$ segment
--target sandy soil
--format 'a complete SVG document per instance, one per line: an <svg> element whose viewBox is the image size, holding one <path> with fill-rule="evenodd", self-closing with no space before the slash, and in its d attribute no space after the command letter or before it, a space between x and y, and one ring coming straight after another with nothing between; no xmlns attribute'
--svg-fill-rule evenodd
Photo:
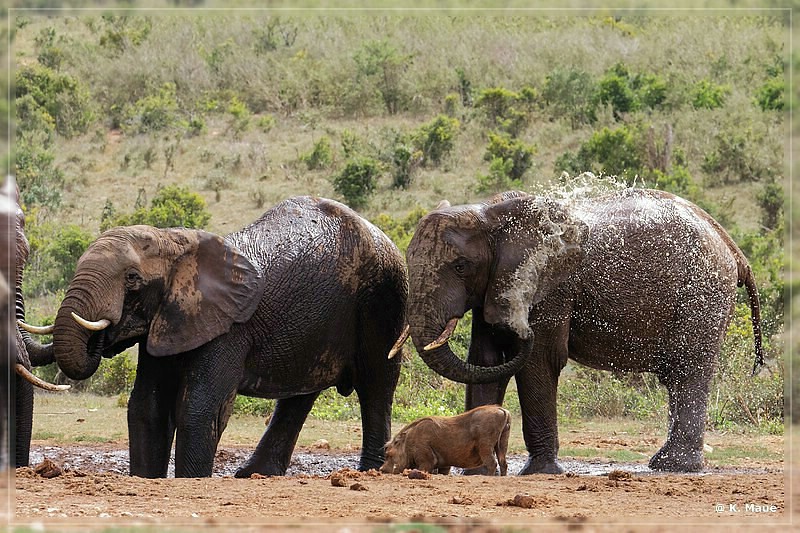
<svg viewBox="0 0 800 533"><path fill-rule="evenodd" d="M495 477L453 475L419 475L418 471L395 475L356 471L357 452L297 448L287 477L236 479L230 476L252 450L241 448L219 449L212 478L150 480L127 476L127 450L124 443L58 447L42 443L33 445L32 467L15 470L12 524L59 529L89 529L120 525L170 525L176 529L216 526L222 529L257 530L265 526L297 529L380 530L415 522L499 531L510 525L515 529L535 525L591 531L600 530L647 530L668 531L696 527L704 530L786 528L800 506L791 507L787 493L785 470L797 471L780 461L754 462L734 467L710 468L701 473L677 475L650 472L645 463L604 463L582 460L562 460L568 474ZM508 471L513 474L524 464L524 456L511 456Z"/></svg>

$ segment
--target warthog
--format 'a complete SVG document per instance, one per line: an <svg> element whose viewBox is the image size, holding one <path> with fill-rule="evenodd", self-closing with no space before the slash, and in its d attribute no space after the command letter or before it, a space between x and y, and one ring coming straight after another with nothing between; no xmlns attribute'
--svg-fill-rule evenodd
<svg viewBox="0 0 800 533"><path fill-rule="evenodd" d="M425 417L408 424L385 445L386 460L379 470L385 473L399 473L408 468L414 468L432 473L449 474L450 467L472 468L485 467L490 475L494 475L499 462L501 475L506 475L507 471L506 455L510 430L510 412L498 405L484 405L453 417L433 416Z"/></svg>

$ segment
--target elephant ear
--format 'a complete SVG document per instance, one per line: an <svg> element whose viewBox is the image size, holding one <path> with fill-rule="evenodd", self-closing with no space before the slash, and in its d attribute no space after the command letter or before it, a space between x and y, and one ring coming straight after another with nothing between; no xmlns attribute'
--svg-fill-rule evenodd
<svg viewBox="0 0 800 533"><path fill-rule="evenodd" d="M585 257L585 244L588 237L588 225L571 215L567 207L549 198L527 196L513 198L488 206L485 213L490 232L495 245L495 258L484 301L484 319L491 324L507 324L521 337L527 338L530 333L528 317L530 308L548 296L555 288L575 271Z"/></svg>
<svg viewBox="0 0 800 533"><path fill-rule="evenodd" d="M238 249L224 241L221 237L202 231L193 231L189 233L190 246L174 262L166 287L164 297L151 323L147 344L147 351L154 356L174 355L196 348L229 331L233 323L248 321L259 304L263 279L256 268ZM187 230L169 230L184 236Z"/></svg>

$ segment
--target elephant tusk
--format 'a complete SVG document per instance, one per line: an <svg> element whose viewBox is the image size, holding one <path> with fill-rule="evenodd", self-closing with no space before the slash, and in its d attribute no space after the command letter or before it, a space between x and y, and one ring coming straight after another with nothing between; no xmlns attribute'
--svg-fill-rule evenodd
<svg viewBox="0 0 800 533"><path fill-rule="evenodd" d="M69 385L58 385L52 384L41 379L34 375L21 364L17 363L15 366L16 373L32 384L42 389L55 392L68 390L72 387Z"/></svg>
<svg viewBox="0 0 800 533"><path fill-rule="evenodd" d="M406 325L402 332L400 336L391 349L388 355L388 359L391 359L397 355L401 350L403 345L410 335L410 326Z"/></svg>
<svg viewBox="0 0 800 533"><path fill-rule="evenodd" d="M459 318L452 318L447 324L444 330L438 338L424 347L424 351L429 351L437 348L447 343L456 326L458 322Z"/></svg>
<svg viewBox="0 0 800 533"><path fill-rule="evenodd" d="M81 317L74 312L70 313L75 320L75 321L87 329L94 331L99 331L104 329L110 325L110 321L107 319L102 319L98 321L93 322L85 319Z"/></svg>
<svg viewBox="0 0 800 533"><path fill-rule="evenodd" d="M54 330L54 325L42 326L35 326L28 324L23 321L18 319L17 323L20 328L33 334L44 335L52 334Z"/></svg>

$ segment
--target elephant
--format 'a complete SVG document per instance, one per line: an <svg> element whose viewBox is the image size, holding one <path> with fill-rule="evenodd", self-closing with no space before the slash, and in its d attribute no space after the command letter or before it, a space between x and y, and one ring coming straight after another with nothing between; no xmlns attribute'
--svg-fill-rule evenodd
<svg viewBox="0 0 800 533"><path fill-rule="evenodd" d="M756 356L754 371L763 364L758 293L750 264L725 230L700 207L664 191L628 188L610 193L536 196L517 191L502 192L482 204L451 206L445 202L421 219L406 253L409 274L408 325L406 329L423 360L431 369L451 380L467 383L466 407L502 403L510 376L516 379L522 416L523 436L529 456L520 474L564 472L558 461L557 394L558 378L568 359L596 369L654 373L669 392L669 427L666 442L648 462L651 470L698 471L704 467L703 438L709 388L736 300L736 287L745 285L749 298ZM459 318L472 310L471 340L466 362L455 355L447 342ZM393 351L406 339L399 338Z"/></svg>
<svg viewBox="0 0 800 533"><path fill-rule="evenodd" d="M254 452L234 475L284 475L303 424L320 392L334 385L343 396L357 391L363 428L360 470L381 467L384 443L391 437L391 406L401 366L385 357L404 325L408 284L403 255L381 231L341 202L302 195L279 203L246 227L223 237L202 230L181 228L161 229L143 225L108 228L84 251L55 317L53 336L54 357L63 374L75 380L86 379L97 370L101 357L111 357L138 343L138 364L127 413L131 475L150 478L165 477L174 439L176 477L210 477L217 445L231 413L236 394L278 399L267 427Z"/></svg>
<svg viewBox="0 0 800 533"><path fill-rule="evenodd" d="M19 194L13 177L8 177L0 194L0 248L4 257L0 270L5 286L5 296L2 301L4 318L8 317L11 323L3 322L4 345L9 347L7 358L2 361L7 370L2 374L6 380L13 362L15 377L12 396L5 392L11 387L11 382L4 382L3 401L11 396L14 400L13 415L8 418L14 420L13 445L14 459L17 467L28 465L33 421L34 385L49 391L67 390L70 386L49 384L31 373L32 366L42 366L55 362L51 344L43 345L34 340L26 330L18 328L14 320L25 322L25 306L22 290L23 271L29 255L29 244L24 233L25 216L19 204ZM40 333L47 333L47 329L33 329ZM13 313L11 299L12 289L14 294Z"/></svg>

